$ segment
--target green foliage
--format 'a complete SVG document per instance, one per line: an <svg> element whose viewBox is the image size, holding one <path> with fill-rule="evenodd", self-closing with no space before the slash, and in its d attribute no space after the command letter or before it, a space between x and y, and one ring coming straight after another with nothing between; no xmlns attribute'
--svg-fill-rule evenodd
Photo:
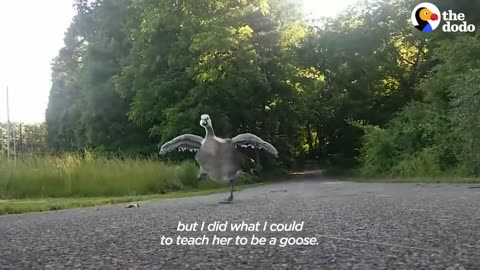
<svg viewBox="0 0 480 270"><path fill-rule="evenodd" d="M453 101L452 99L451 121L455 123L453 131L453 135L457 140L455 144L456 151L463 167L468 170L468 175L480 175L480 126L474 123L479 123L480 119L478 112L480 101L480 69L474 69L461 75L453 86L455 92L452 91Z"/></svg>
<svg viewBox="0 0 480 270"><path fill-rule="evenodd" d="M310 70L317 85L307 85L301 80L306 89L302 95L307 108L301 118L308 129L307 135L310 146L310 156L329 158L334 162L338 161L352 165L352 159L359 154L357 150L361 144L361 134L358 129L346 124L346 119L364 120L374 125L384 126L393 115L410 102L419 98L421 92L413 87L427 72L430 64L427 50L431 44L424 40L424 36L404 20L411 15L410 1L370 1L368 5L361 4L355 9L350 10L333 19L326 20L322 26L310 31L307 39L299 45L297 62L304 70Z"/></svg>
<svg viewBox="0 0 480 270"><path fill-rule="evenodd" d="M290 67L282 63L291 56L296 44L303 38L306 27L298 19L298 6L292 2L260 0L232 2L219 0L202 3L194 1L163 1L157 0L123 1L103 0L90 5L84 2L76 3L79 12L66 35L66 46L55 61L53 73L53 82L47 116L49 146L58 151L80 150L86 147L108 152L112 151L154 153L153 141L163 142L182 133L203 133L197 122L200 114L207 113L213 117L217 134L221 136L230 137L242 132L253 132L277 145L283 152L282 161L286 166L291 165L298 145L294 88L287 83ZM291 121L282 121L288 117Z"/></svg>
<svg viewBox="0 0 480 270"><path fill-rule="evenodd" d="M438 150L435 148L424 148L421 152L413 154L413 155L403 159L391 169L391 176L410 177L436 177L441 175L440 161L439 156Z"/></svg>
<svg viewBox="0 0 480 270"><path fill-rule="evenodd" d="M86 148L97 149L105 153L118 152L129 154L137 153L144 154L151 153L154 146L152 139L148 137L147 130L129 121L127 115L129 108L129 99L123 99L116 93L113 83L113 76L121 72L121 60L128 55L131 45L127 31L118 26L126 25L135 15L129 5L130 1L126 0L117 1L107 0L95 2L90 6L85 3L76 5L79 12L66 35L65 40L66 47L62 49L54 64L53 71L53 83L46 118L49 146L55 151L77 151Z"/></svg>
<svg viewBox="0 0 480 270"><path fill-rule="evenodd" d="M183 185L187 187L198 188L198 184L199 182L197 179L198 172L199 170L195 163L191 161L185 161L179 165L178 168L179 168L176 172L176 178L178 178Z"/></svg>
<svg viewBox="0 0 480 270"><path fill-rule="evenodd" d="M363 127L365 134L360 157L362 164L361 173L366 176L383 175L394 165L394 154L395 146L391 139L387 135L387 130L374 126L368 125Z"/></svg>
<svg viewBox="0 0 480 270"><path fill-rule="evenodd" d="M92 1L79 0L74 3L78 12L65 36L65 45L52 65L52 85L46 119L48 147L57 152L81 151L86 148L105 156L150 156L158 150L155 146L183 133L203 134L203 130L198 124L199 116L206 112L212 117L216 134L223 137L230 137L243 132L254 133L275 145L281 155L278 162L260 153L255 159L268 173L300 166L307 160L317 160L334 167L351 167L359 164L363 175L416 176L453 174L476 175L480 174L480 164L477 121L480 43L476 34L449 34L438 31L427 35L414 28L409 21L411 10L418 2L411 0L376 0L361 3L334 18L326 19L313 25L304 21L298 0L260 0L250 1L104 0ZM442 10L450 9L465 13L470 24L480 21L478 6L465 1L433 1ZM172 160L191 159L192 155L179 153L168 156ZM200 183L183 180L184 185L211 185L209 181ZM182 164L193 171L194 164Z"/></svg>
<svg viewBox="0 0 480 270"><path fill-rule="evenodd" d="M388 122L387 128L382 130L381 134L365 129L365 143L362 148L364 154L361 158L362 162L362 173L367 174L378 174L407 177L430 177L450 175L465 176L478 176L480 172L479 168L478 147L479 130L478 125L472 124L479 121L477 114L480 102L479 96L480 54L480 42L476 36L459 35L454 40L446 40L439 43L432 56L440 63L432 69L430 76L419 83L418 88L425 94L423 102L414 102L407 106ZM384 151L386 142L389 147Z"/></svg>

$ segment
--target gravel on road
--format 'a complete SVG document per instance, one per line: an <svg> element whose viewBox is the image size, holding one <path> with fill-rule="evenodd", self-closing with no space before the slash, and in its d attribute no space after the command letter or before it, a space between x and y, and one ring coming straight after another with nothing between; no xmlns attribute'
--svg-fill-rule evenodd
<svg viewBox="0 0 480 270"><path fill-rule="evenodd" d="M235 193L235 202L231 204L218 204L227 194L219 194L197 197L141 202L138 207L127 208L123 205L115 205L39 213L0 216L0 269L370 269L480 269L480 190L473 185L439 184L401 184L359 183L302 179L246 189ZM303 221L302 231L292 232L263 231L249 232L215 231L177 232L179 222L187 224L242 223L259 223L262 230L265 222L286 224L296 222L298 228ZM209 245L176 245L177 237L200 238L204 236L209 238ZM282 247L279 242L283 238L299 239L316 239L316 243L286 245ZM228 245L210 245L214 237L232 237ZM254 234L256 238L266 237L265 245L252 245L250 241ZM248 238L248 244L235 245L236 236ZM172 245L161 244L163 237L170 237L174 240ZM278 242L268 244L273 237Z"/></svg>

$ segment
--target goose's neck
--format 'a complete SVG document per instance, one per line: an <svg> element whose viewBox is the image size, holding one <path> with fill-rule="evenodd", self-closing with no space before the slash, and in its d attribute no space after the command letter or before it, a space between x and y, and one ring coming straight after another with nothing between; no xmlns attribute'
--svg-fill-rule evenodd
<svg viewBox="0 0 480 270"><path fill-rule="evenodd" d="M215 134L212 126L207 126L206 128L205 126L206 133L206 137L215 137Z"/></svg>

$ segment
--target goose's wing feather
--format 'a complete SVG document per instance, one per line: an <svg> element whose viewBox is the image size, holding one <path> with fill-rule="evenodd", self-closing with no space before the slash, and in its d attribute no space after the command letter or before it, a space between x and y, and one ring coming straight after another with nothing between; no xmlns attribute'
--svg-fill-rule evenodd
<svg viewBox="0 0 480 270"><path fill-rule="evenodd" d="M180 151L189 151L194 152L199 150L201 146L203 139L203 138L197 135L189 134L185 134L177 137L167 142L161 146L159 154L163 155L167 153L178 149Z"/></svg>
<svg viewBox="0 0 480 270"><path fill-rule="evenodd" d="M240 134L231 139L231 142L236 146L234 147L253 148L261 149L265 150L276 157L278 157L278 151L276 150L274 146L255 135L250 133L243 133L245 134Z"/></svg>

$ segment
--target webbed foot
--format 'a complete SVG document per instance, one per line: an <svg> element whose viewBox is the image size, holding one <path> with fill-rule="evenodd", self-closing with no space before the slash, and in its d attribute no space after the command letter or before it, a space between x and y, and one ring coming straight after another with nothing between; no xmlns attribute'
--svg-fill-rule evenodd
<svg viewBox="0 0 480 270"><path fill-rule="evenodd" d="M231 196L222 201L218 202L220 203L225 204L233 203L234 197L233 199L233 195L231 195Z"/></svg>

